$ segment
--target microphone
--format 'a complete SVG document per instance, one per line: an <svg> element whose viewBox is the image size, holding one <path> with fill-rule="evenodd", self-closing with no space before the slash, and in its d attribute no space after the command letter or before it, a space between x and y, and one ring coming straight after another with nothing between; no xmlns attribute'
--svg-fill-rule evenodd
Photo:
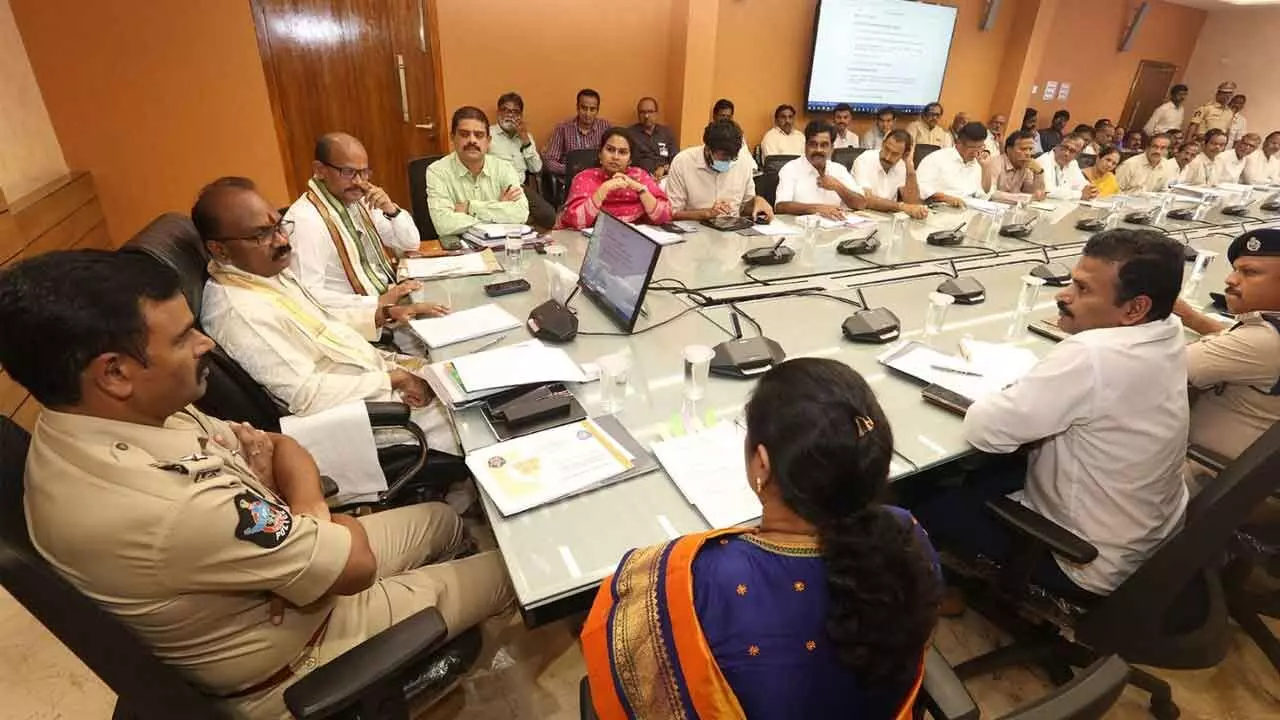
<svg viewBox="0 0 1280 720"><path fill-rule="evenodd" d="M785 236L781 236L771 251L771 254L777 258L780 254L780 250L786 238Z"/></svg>
<svg viewBox="0 0 1280 720"><path fill-rule="evenodd" d="M742 331L737 312L734 312L730 315L734 331L734 339L742 339Z"/></svg>
<svg viewBox="0 0 1280 720"><path fill-rule="evenodd" d="M770 265L785 264L793 258L795 253L791 248L783 247L786 237L779 237L778 243L769 248L759 248L748 250L741 256L743 261L749 265Z"/></svg>

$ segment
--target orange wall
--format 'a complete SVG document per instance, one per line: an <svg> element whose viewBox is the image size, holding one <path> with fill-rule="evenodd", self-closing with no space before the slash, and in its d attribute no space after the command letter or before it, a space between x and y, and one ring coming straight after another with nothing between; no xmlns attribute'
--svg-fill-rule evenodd
<svg viewBox="0 0 1280 720"><path fill-rule="evenodd" d="M1043 101L1040 93L1028 104L1039 111L1044 126L1053 112L1066 107L1072 114L1071 124L1088 123L1103 117L1119 120L1140 60L1170 62L1183 70L1187 67L1207 13L1203 10L1156 0L1151 0L1148 12L1129 51L1118 52L1119 41L1132 16L1132 4L1118 0L1070 0L1060 5L1053 19L1053 33L1034 81L1042 90L1046 81L1070 82L1071 88L1068 100Z"/></svg>
<svg viewBox="0 0 1280 720"><path fill-rule="evenodd" d="M1248 122L1248 129L1263 135L1280 128L1280 93L1276 92L1277 84L1276 71L1280 61L1280 48L1276 45L1280 36L1280 8L1237 8L1214 10L1209 15L1182 80L1189 86L1188 106L1194 107L1210 100L1217 85L1226 80L1236 81L1239 92L1248 98L1244 114Z"/></svg>
<svg viewBox="0 0 1280 720"><path fill-rule="evenodd" d="M9 5L8 0L0 0L0 149L0 194L13 201L66 172L67 168L57 139Z"/></svg>
<svg viewBox="0 0 1280 720"><path fill-rule="evenodd" d="M238 174L255 178L270 201L283 204L287 199L283 168L249 5L245 0L11 0L12 8L69 167L92 172L112 237L121 243L160 212L188 209L201 185L221 174Z"/></svg>
<svg viewBox="0 0 1280 720"><path fill-rule="evenodd" d="M445 124L457 106L477 105L493 118L498 95L513 90L524 96L526 122L543 148L555 124L574 115L576 91L588 86L601 94L601 116L619 125L636 123L635 108L640 96L656 96L664 113L668 102L670 29L672 16L672 0L651 0L642 3L625 0L598 0L588 3L578 0L440 0L433 2L440 35L444 92Z"/></svg>

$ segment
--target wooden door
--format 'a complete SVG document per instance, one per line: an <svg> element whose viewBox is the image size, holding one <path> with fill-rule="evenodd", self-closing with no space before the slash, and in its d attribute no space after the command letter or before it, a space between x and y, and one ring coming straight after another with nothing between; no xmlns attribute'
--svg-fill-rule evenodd
<svg viewBox="0 0 1280 720"><path fill-rule="evenodd" d="M1168 92L1173 83L1178 67L1167 63L1143 60L1139 65L1135 74L1126 103L1117 124L1127 129L1141 129L1156 108L1168 99Z"/></svg>
<svg viewBox="0 0 1280 720"><path fill-rule="evenodd" d="M298 196L311 176L315 139L326 132L343 130L359 138L368 150L373 182L385 188L396 203L410 207L406 167L411 158L443 151L444 134L439 131L437 65L433 57L433 33L425 0L252 0L256 28L292 197Z"/></svg>

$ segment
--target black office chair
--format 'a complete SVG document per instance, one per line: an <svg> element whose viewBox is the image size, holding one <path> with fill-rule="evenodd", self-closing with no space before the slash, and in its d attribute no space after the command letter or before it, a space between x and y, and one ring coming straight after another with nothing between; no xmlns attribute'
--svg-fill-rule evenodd
<svg viewBox="0 0 1280 720"><path fill-rule="evenodd" d="M0 585L83 662L117 695L113 720L157 720L177 717L186 720L228 720L232 717L220 703L196 690L179 671L161 662L127 626L64 580L31 545L23 508L24 470L30 437L7 417L0 416ZM316 670L286 690L284 701L298 719L375 717L408 720L406 685L417 693L442 691L458 676L459 658L478 649L479 634L470 632L442 648L447 629L439 611L433 608L418 612ZM423 672L438 673L442 665L453 668L448 678L422 687Z"/></svg>
<svg viewBox="0 0 1280 720"><path fill-rule="evenodd" d="M913 153L913 162L917 168L926 156L942 148L936 145L918 143L915 145Z"/></svg>
<svg viewBox="0 0 1280 720"><path fill-rule="evenodd" d="M427 199L426 171L431 164L443 158L443 155L430 155L410 160L407 167L410 197L410 207L414 221L420 233L420 237L423 241L437 238L438 234L431 219Z"/></svg>
<svg viewBox="0 0 1280 720"><path fill-rule="evenodd" d="M1082 169L1093 167L1097 161L1097 156L1090 154L1079 154L1076 159L1078 166Z"/></svg>
<svg viewBox="0 0 1280 720"><path fill-rule="evenodd" d="M565 170L564 175L556 175L548 172L543 176L548 179L544 187L544 196L558 210L562 207L567 195L568 190L577 174L583 170L596 166L598 162L599 149L594 148L567 151L564 158Z"/></svg>
<svg viewBox="0 0 1280 720"><path fill-rule="evenodd" d="M755 178L756 195L762 198L772 206L775 205L776 192L779 181L779 176L777 172L765 172Z"/></svg>
<svg viewBox="0 0 1280 720"><path fill-rule="evenodd" d="M1081 538L1016 501L1004 497L987 503L988 509L1018 535L1019 552L1000 569L998 577L979 584L973 605L1016 637L1014 643L960 664L955 670L962 679L988 673L1012 664L1039 663L1057 682L1067 679L1070 667L1082 667L1109 653L1133 663L1176 669L1212 668L1226 655L1230 639L1227 606L1219 566L1234 534L1254 509L1273 492L1280 474L1280 423L1267 431L1190 503L1183 527L1162 543L1148 559L1110 595L1082 606L1031 587L1030 573L1048 551L1078 563L1088 563L1098 551ZM1159 720L1171 720L1179 715L1167 682L1134 667L1129 682L1151 693L1151 712ZM1075 641L1068 641L1060 631L1065 627L1073 631Z"/></svg>
<svg viewBox="0 0 1280 720"><path fill-rule="evenodd" d="M1115 655L1098 660L1070 681L1047 695L1000 718L1000 720L1099 720L1113 706L1124 689L1129 671L1128 665ZM926 711L935 720L978 720L981 715L976 704L943 656L930 646L925 656L925 674L913 714L914 718L921 718ZM581 720L599 720L592 704L588 678L584 677L580 682L579 695Z"/></svg>
<svg viewBox="0 0 1280 720"><path fill-rule="evenodd" d="M778 173L785 164L801 156L797 155L771 155L764 158L761 168L764 173Z"/></svg>
<svg viewBox="0 0 1280 720"><path fill-rule="evenodd" d="M832 154L832 160L851 170L853 164L857 157L861 155L867 149L859 147L843 147L834 150Z"/></svg>

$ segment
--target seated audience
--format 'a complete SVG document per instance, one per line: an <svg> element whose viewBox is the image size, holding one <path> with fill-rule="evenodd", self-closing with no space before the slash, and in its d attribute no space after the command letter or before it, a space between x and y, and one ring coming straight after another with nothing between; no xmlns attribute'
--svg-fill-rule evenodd
<svg viewBox="0 0 1280 720"><path fill-rule="evenodd" d="M1280 183L1280 131L1275 131L1267 135L1261 149L1248 157L1242 175L1242 183L1255 185Z"/></svg>
<svg viewBox="0 0 1280 720"><path fill-rule="evenodd" d="M1039 144L1041 148L1053 148L1060 144L1063 136L1067 132L1066 127L1070 117L1070 112L1064 108L1055 112L1052 118L1050 127L1039 130L1038 135Z"/></svg>
<svg viewBox="0 0 1280 720"><path fill-rule="evenodd" d="M435 606L443 616L450 637L507 610L515 598L496 551L456 560L468 545L462 521L446 504L422 503L356 518L328 511L315 461L294 439L211 418L190 406L205 393L210 339L197 330L176 273L144 254L83 250L51 252L11 266L0 273L0 365L42 404L27 459L24 503L31 543L60 576L132 630L154 655L211 698L222 715L255 719L290 717L282 693L302 676L422 609ZM904 533L897 553L928 552L926 541ZM927 613L922 605L919 634L928 638Z"/></svg>
<svg viewBox="0 0 1280 720"><path fill-rule="evenodd" d="M1039 133L1036 128L1038 121L1038 111L1033 108L1026 108L1020 130L1031 133L1033 137L1033 152L1037 155L1042 154L1044 146L1041 141Z"/></svg>
<svg viewBox="0 0 1280 720"><path fill-rule="evenodd" d="M987 188L993 200L1014 204L1024 194L1037 201L1046 197L1044 171L1034 158L1034 144L1033 133L1020 130L1008 136L1004 153L989 158L982 164L983 187Z"/></svg>
<svg viewBox="0 0 1280 720"><path fill-rule="evenodd" d="M1085 179L1097 190L1097 197L1108 197L1119 193L1119 183L1114 172L1121 161L1121 153L1115 146L1105 146L1099 149L1094 166L1082 170Z"/></svg>
<svg viewBox="0 0 1280 720"><path fill-rule="evenodd" d="M774 125L765 134L760 144L760 151L763 158L778 155L791 155L796 156L803 155L805 142L803 134L794 127L796 112L794 107L788 104L784 104L777 107L774 114Z"/></svg>
<svg viewBox="0 0 1280 720"><path fill-rule="evenodd" d="M1187 182L1194 184L1212 185L1216 183L1218 168L1216 160L1227 149L1227 136L1225 132L1215 128L1206 132L1200 154L1196 156L1181 174L1187 178Z"/></svg>
<svg viewBox="0 0 1280 720"><path fill-rule="evenodd" d="M598 117L601 102L599 93L591 89L581 89L576 96L576 113L575 117L560 123L554 128L547 148L544 154L544 159L547 171L555 175L563 176L566 170L565 159L570 151L586 149L598 149L602 142L602 135L612 126L609 121ZM571 183L572 178L565 178Z"/></svg>
<svg viewBox="0 0 1280 720"><path fill-rule="evenodd" d="M845 209L857 210L866 209L895 212L904 208L903 203L865 195L844 166L830 160L834 130L830 124L820 120L808 122L804 132L806 140L805 155L789 162L780 170L775 199L778 213L797 215L816 214L828 219L841 220L845 219Z"/></svg>
<svg viewBox="0 0 1280 720"><path fill-rule="evenodd" d="M918 172L921 197L928 202L942 202L954 207L963 207L965 198L986 196L983 186L982 167L978 159L983 151L987 130L981 123L969 123L960 132L961 141L954 147L942 149L931 153L922 160Z"/></svg>
<svg viewBox="0 0 1280 720"><path fill-rule="evenodd" d="M1116 173L1121 193L1152 192L1163 191L1179 177L1177 162L1166 156L1170 141L1167 136L1157 135L1152 138L1143 154L1132 157L1122 162Z"/></svg>
<svg viewBox="0 0 1280 720"><path fill-rule="evenodd" d="M969 122L968 113L961 111L955 114L949 131L953 147L954 146L960 129Z"/></svg>
<svg viewBox="0 0 1280 720"><path fill-rule="evenodd" d="M1228 135L1228 143L1231 147L1248 132L1247 127L1247 121L1242 112L1246 103L1246 95L1238 94L1232 97L1228 104L1228 108L1232 111L1233 114L1227 131Z"/></svg>
<svg viewBox="0 0 1280 720"><path fill-rule="evenodd" d="M850 127L853 119L853 113L851 107L847 104L842 103L833 108L832 123L836 132L833 149L849 147L855 148L859 147L859 141L856 132Z"/></svg>
<svg viewBox="0 0 1280 720"><path fill-rule="evenodd" d="M1099 148L1112 144L1115 136L1115 126L1110 120L1104 118L1096 121L1093 127L1092 139L1082 152L1082 154L1091 155L1096 155Z"/></svg>
<svg viewBox="0 0 1280 720"><path fill-rule="evenodd" d="M522 183L525 196L529 204L529 223L548 230L555 224L555 210L542 196L538 181L542 171L543 163L532 133L526 126L523 114L524 102L519 93L509 92L499 97L497 102L498 122L490 127L489 154L506 160L511 163Z"/></svg>
<svg viewBox="0 0 1280 720"><path fill-rule="evenodd" d="M891 201L903 200L902 211L916 219L924 219L929 212L921 201L910 136L905 130L892 130L877 152L865 151L855 159L851 171L854 182L866 196Z"/></svg>
<svg viewBox="0 0 1280 720"><path fill-rule="evenodd" d="M935 102L927 105L922 112L919 118L908 124L906 130L911 136L913 146L924 144L943 148L952 146L952 139L950 133L938 123L943 114L943 106L939 103Z"/></svg>
<svg viewBox="0 0 1280 720"><path fill-rule="evenodd" d="M1195 109L1186 131L1187 139L1194 139L1198 136L1206 133L1211 129L1218 129L1225 133L1229 130L1234 113L1227 105L1235 93L1236 87L1234 82L1227 81L1220 84L1217 88L1213 100Z"/></svg>
<svg viewBox="0 0 1280 720"><path fill-rule="evenodd" d="M1201 148L1200 142L1190 141L1179 144L1173 158L1177 164L1178 174L1177 181L1181 184L1202 184L1207 181L1207 177L1199 182L1195 182L1190 173L1198 171L1191 165L1194 158L1200 154ZM1203 170L1202 164L1199 168Z"/></svg>
<svg viewBox="0 0 1280 720"><path fill-rule="evenodd" d="M1235 142L1232 149L1219 153L1214 160L1214 168L1213 179L1215 184L1228 183L1239 183L1248 158L1259 149L1262 139L1255 133L1246 133Z"/></svg>
<svg viewBox="0 0 1280 720"><path fill-rule="evenodd" d="M868 149L879 149L887 136L895 130L896 111L888 106L877 111L874 124L862 135L861 146Z"/></svg>
<svg viewBox="0 0 1280 720"><path fill-rule="evenodd" d="M1175 128L1166 133L1169 138L1171 143L1170 150L1171 152L1184 141L1183 131ZM1148 143L1150 136L1148 133Z"/></svg>
<svg viewBox="0 0 1280 720"><path fill-rule="evenodd" d="M1064 137L1061 143L1050 151L1043 154L1037 158L1038 164L1045 169L1045 189L1049 198L1064 200L1090 200L1097 197L1098 189L1086 180L1076 160L1087 141L1084 137L1073 131Z"/></svg>
<svg viewBox="0 0 1280 720"><path fill-rule="evenodd" d="M762 376L746 408L746 475L764 510L758 527L701 532L626 554L614 575L602 583L584 627L582 642L593 704L601 717L672 718L909 718L923 670L922 657L936 622L940 585L937 559L925 534L905 510L877 502L886 491L893 439L888 420L864 379L846 365L830 359L802 358L785 361Z"/></svg>
<svg viewBox="0 0 1280 720"><path fill-rule="evenodd" d="M529 218L529 204L522 187L524 180L511 164L488 154L490 140L488 118L480 108L465 106L455 111L451 119L450 132L454 151L429 166L426 174L428 206L432 221L440 236L455 235L478 223L525 223Z"/></svg>
<svg viewBox="0 0 1280 720"><path fill-rule="evenodd" d="M1188 94L1188 87L1183 84L1176 84L1171 87L1169 94L1170 99L1155 109L1143 129L1147 136L1169 132L1176 129L1180 131L1183 126L1184 114L1183 104Z"/></svg>
<svg viewBox="0 0 1280 720"><path fill-rule="evenodd" d="M1084 147L1088 147L1094 142L1094 130L1092 126L1085 124L1079 124L1072 131L1072 133L1081 137L1084 141ZM1084 154L1083 149L1080 154Z"/></svg>
<svg viewBox="0 0 1280 720"><path fill-rule="evenodd" d="M1007 116L1000 114L996 114L991 117L987 126L988 130L988 134L984 145L984 149L988 157L999 155L1004 143L1004 131L1008 121Z"/></svg>
<svg viewBox="0 0 1280 720"><path fill-rule="evenodd" d="M430 448L456 454L457 446L450 423L424 380L412 373L422 365L422 359L380 352L367 341L375 335L373 327L401 322L411 315L404 306L383 306L375 313L330 311L322 306L301 286L289 268L292 251L288 225L257 192L252 182L243 178L222 178L203 188L190 214L211 258L200 318L201 327L255 380L296 415L310 415L351 401L403 401L415 409L413 419L427 434Z"/></svg>
<svg viewBox="0 0 1280 720"><path fill-rule="evenodd" d="M743 145L741 129L731 119L711 122L704 130L702 145L681 150L673 159L667 179L666 190L670 200L673 220L701 220L724 215L753 217L760 212L771 218L774 212L765 199L756 194L751 166L741 160L740 151Z"/></svg>
<svg viewBox="0 0 1280 720"><path fill-rule="evenodd" d="M1050 349L1027 375L1002 391L977 399L969 408L964 420L965 438L981 452L1007 454L1028 446L1025 471L1019 463L1007 463L1011 472L992 472L972 485L940 495L917 510L920 521L943 548L949 545L999 561L1008 558L1015 536L984 507L986 501L1021 489L1020 502L1098 548L1098 557L1083 565L1050 555L1034 570L1035 583L1076 600L1112 593L1182 522L1189 493L1181 478L1188 428L1187 374L1182 324L1170 315L1180 289L1184 262L1182 245L1154 231L1121 229L1099 232L1088 241L1072 273L1073 283L1058 293L1059 325L1073 335Z"/></svg>
<svg viewBox="0 0 1280 720"><path fill-rule="evenodd" d="M713 121L725 120L734 121L735 106L731 101L725 98L718 99L713 107L712 118ZM749 166L754 174L758 168L756 161L744 138L739 154L738 161Z"/></svg>
<svg viewBox="0 0 1280 720"><path fill-rule="evenodd" d="M1193 394L1189 442L1233 461L1255 440L1280 419L1280 229L1255 229L1234 239L1226 253L1233 270L1227 275L1225 293L1228 311L1235 315L1235 323L1227 328L1218 320L1202 314L1180 299L1173 308L1185 326L1202 335L1200 341L1187 346L1187 375Z"/></svg>
<svg viewBox="0 0 1280 720"><path fill-rule="evenodd" d="M292 268L300 283L323 304L332 308L363 307L370 315L381 305L394 304L415 286L397 286L392 254L419 250L419 232L410 213L393 202L384 190L369 182L370 172L366 149L358 139L344 133L328 133L317 140L313 164L313 174L304 193L286 212L285 217L294 224Z"/></svg>
<svg viewBox="0 0 1280 720"><path fill-rule="evenodd" d="M580 172L571 185L557 227L579 229L593 226L599 213L603 210L626 222L649 224L661 224L671 221L671 204L666 194L646 171L630 164L631 136L624 128L612 128L605 132L599 154L599 166Z"/></svg>
<svg viewBox="0 0 1280 720"><path fill-rule="evenodd" d="M1140 152L1145 148L1146 140L1146 134L1139 130L1132 130L1125 134L1121 147L1116 148L1125 152Z"/></svg>
<svg viewBox="0 0 1280 720"><path fill-rule="evenodd" d="M665 177L671 160L679 150L678 143L672 131L666 126L657 123L658 113L658 104L656 98L644 97L637 104L637 123L631 126L632 144L635 151L631 163L650 173L656 180Z"/></svg>

